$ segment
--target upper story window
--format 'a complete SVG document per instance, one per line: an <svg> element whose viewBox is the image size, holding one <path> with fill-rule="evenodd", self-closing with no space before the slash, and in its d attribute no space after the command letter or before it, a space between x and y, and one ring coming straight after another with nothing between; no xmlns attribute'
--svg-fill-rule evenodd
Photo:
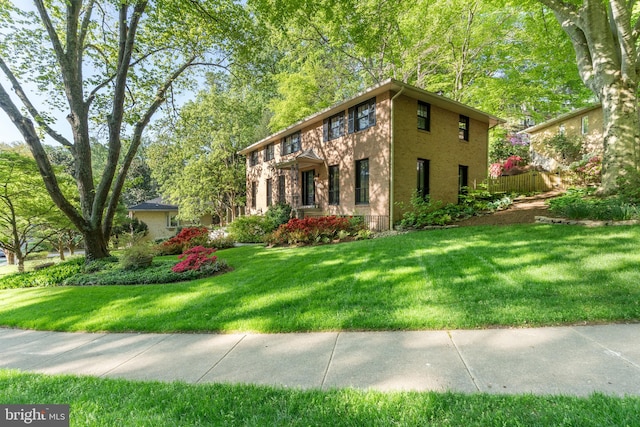
<svg viewBox="0 0 640 427"><path fill-rule="evenodd" d="M469 141L469 117L463 115L459 115L459 138L460 140Z"/></svg>
<svg viewBox="0 0 640 427"><path fill-rule="evenodd" d="M274 144L270 144L266 146L264 150L264 160L267 161L274 159Z"/></svg>
<svg viewBox="0 0 640 427"><path fill-rule="evenodd" d="M430 113L431 105L428 103L422 101L418 101L417 113L418 125L418 129L428 131L430 131Z"/></svg>
<svg viewBox="0 0 640 427"><path fill-rule="evenodd" d="M258 150L251 152L249 158L250 162L250 166L254 166L258 164Z"/></svg>
<svg viewBox="0 0 640 427"><path fill-rule="evenodd" d="M584 135L588 134L589 130L589 117L587 116L583 116L581 120L581 133Z"/></svg>
<svg viewBox="0 0 640 427"><path fill-rule="evenodd" d="M281 151L281 155L285 155L293 153L299 151L301 148L300 131L295 133L287 136L282 140Z"/></svg>
<svg viewBox="0 0 640 427"><path fill-rule="evenodd" d="M375 97L374 97L349 109L349 122L348 127L350 133L361 131L370 127L375 126L376 122L375 107Z"/></svg>
<svg viewBox="0 0 640 427"><path fill-rule="evenodd" d="M344 117L344 111L329 118L324 120L323 125L323 141L328 141L339 138L345 134Z"/></svg>

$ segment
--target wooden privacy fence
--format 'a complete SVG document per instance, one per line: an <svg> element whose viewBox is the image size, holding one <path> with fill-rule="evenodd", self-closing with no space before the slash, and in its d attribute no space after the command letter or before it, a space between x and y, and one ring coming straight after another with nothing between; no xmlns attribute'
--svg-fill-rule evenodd
<svg viewBox="0 0 640 427"><path fill-rule="evenodd" d="M534 171L530 171L523 174L508 176L502 176L495 178L488 178L487 183L488 191L492 193L506 193L515 192L520 193L543 192L565 187L562 177L558 174L545 172Z"/></svg>

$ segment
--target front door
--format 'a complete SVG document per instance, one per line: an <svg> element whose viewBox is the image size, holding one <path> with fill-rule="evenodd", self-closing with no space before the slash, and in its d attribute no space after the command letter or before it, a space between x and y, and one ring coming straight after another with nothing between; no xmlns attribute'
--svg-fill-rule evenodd
<svg viewBox="0 0 640 427"><path fill-rule="evenodd" d="M309 171L302 171L302 204L305 206L311 206L315 205L314 177L314 169Z"/></svg>

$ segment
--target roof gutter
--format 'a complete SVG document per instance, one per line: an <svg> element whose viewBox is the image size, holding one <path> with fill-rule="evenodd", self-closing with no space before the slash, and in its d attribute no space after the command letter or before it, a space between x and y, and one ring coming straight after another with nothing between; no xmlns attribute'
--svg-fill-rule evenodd
<svg viewBox="0 0 640 427"><path fill-rule="evenodd" d="M394 101L402 94L405 88L403 85L398 92L391 98L390 117L390 164L389 187L389 229L393 230L394 207L395 203L394 181L395 165L395 136L394 127L395 105Z"/></svg>

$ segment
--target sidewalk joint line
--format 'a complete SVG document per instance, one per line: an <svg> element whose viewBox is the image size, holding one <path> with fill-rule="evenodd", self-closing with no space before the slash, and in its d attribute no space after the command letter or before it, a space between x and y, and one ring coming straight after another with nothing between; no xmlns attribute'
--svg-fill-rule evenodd
<svg viewBox="0 0 640 427"><path fill-rule="evenodd" d="M74 334L78 334L87 335L93 338L89 341L75 346L74 347L60 353L54 355L33 365L30 369L32 370L40 367L50 362L54 361L54 362L61 358L68 353L75 351L89 345L93 343L97 340L108 334L106 333L98 333L76 332L71 332ZM57 333L59 332L53 331L51 333Z"/></svg>
<svg viewBox="0 0 640 427"><path fill-rule="evenodd" d="M342 332L338 332L335 338L333 347L324 373L321 384L321 389L324 389L329 370L333 361L335 353L337 346L338 339L341 333Z"/></svg>
<svg viewBox="0 0 640 427"><path fill-rule="evenodd" d="M465 369L477 391L480 392L481 390L468 365L456 343L452 336L451 331L447 331L447 334L457 353Z"/></svg>
<svg viewBox="0 0 640 427"><path fill-rule="evenodd" d="M98 376L101 377L106 377L110 373L118 368L134 359L165 340L170 336L175 334L162 334L162 339L156 342L128 358L112 368ZM143 335L152 335L150 334L140 334Z"/></svg>
<svg viewBox="0 0 640 427"><path fill-rule="evenodd" d="M195 384L199 384L201 380L218 366L236 347L246 338L247 334L244 334L221 358L217 361L202 375L193 383Z"/></svg>
<svg viewBox="0 0 640 427"><path fill-rule="evenodd" d="M598 341L594 339L589 336L582 333L574 327L569 328L579 335L594 343L605 350L608 355L613 356L629 364L636 369L640 370L640 365L634 362L623 356L621 352L614 350L602 344Z"/></svg>

